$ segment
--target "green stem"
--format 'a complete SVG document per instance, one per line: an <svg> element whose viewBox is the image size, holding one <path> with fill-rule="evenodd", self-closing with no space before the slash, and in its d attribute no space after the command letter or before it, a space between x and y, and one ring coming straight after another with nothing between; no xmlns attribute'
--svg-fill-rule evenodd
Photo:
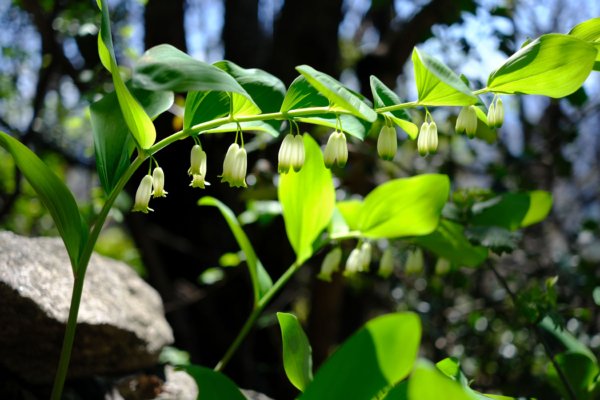
<svg viewBox="0 0 600 400"><path fill-rule="evenodd" d="M76 270L69 314L57 373L52 391L51 400L60 400L67 373L74 337L85 276L90 258L103 225L114 202L121 191L134 172L142 163L147 156L140 156L132 163L124 175L119 181L111 193L97 219L80 259Z"/></svg>
<svg viewBox="0 0 600 400"><path fill-rule="evenodd" d="M234 341L225 354L214 369L216 371L222 371L248 333L257 318L271 299L301 266L294 262L288 269L275 283L270 289L259 301L250 315Z"/></svg>
<svg viewBox="0 0 600 400"><path fill-rule="evenodd" d="M473 95L477 95L489 92L491 90L486 87L486 88L481 89L474 92L473 91Z"/></svg>
<svg viewBox="0 0 600 400"><path fill-rule="evenodd" d="M392 106L380 108L374 110L375 112L380 113L394 111L408 108L412 108L417 106L419 105L418 101L414 101L416 102L410 102Z"/></svg>

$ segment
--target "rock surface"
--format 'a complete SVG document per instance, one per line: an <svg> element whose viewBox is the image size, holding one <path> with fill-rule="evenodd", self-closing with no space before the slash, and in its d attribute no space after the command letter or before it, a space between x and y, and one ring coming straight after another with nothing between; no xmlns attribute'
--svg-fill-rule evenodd
<svg viewBox="0 0 600 400"><path fill-rule="evenodd" d="M26 382L34 385L51 383L54 378L59 358L69 310L73 279L72 270L61 238L26 238L7 232L0 232L0 365ZM162 303L159 294L147 284L126 264L93 253L86 276L69 370L69 378L125 373L154 365L163 346L173 342L172 330L165 319Z"/></svg>

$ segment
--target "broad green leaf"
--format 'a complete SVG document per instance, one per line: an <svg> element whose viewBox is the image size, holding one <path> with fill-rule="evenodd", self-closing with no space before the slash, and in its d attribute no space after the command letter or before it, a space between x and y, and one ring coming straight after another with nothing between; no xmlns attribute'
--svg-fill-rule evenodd
<svg viewBox="0 0 600 400"><path fill-rule="evenodd" d="M408 390L408 398L411 400L437 400L441 399L448 400L478 400L478 398L471 390L471 393L467 392L460 383L446 376L428 361L420 359L417 363L417 365L409 381Z"/></svg>
<svg viewBox="0 0 600 400"><path fill-rule="evenodd" d="M405 380L400 383L389 391L387 395L383 398L386 400L408 400L408 388L409 380Z"/></svg>
<svg viewBox="0 0 600 400"><path fill-rule="evenodd" d="M98 49L99 55L101 62L106 69L110 72L111 72L111 55L103 40L102 39L102 34L103 33L99 32L98 37Z"/></svg>
<svg viewBox="0 0 600 400"><path fill-rule="evenodd" d="M307 337L296 317L291 314L281 313L277 313L278 318L282 333L283 351L283 358L284 366L287 376L291 383L301 391L304 391L307 385L313 380L312 365L312 350Z"/></svg>
<svg viewBox="0 0 600 400"><path fill-rule="evenodd" d="M312 244L329 223L333 211L335 200L335 193L330 169L325 168L322 154L319 145L310 135L304 133L303 137L305 146L305 162L300 172L291 171L287 174L281 175L278 191L278 195L282 208L288 238L296 254L297 264L301 265L305 261L312 256Z"/></svg>
<svg viewBox="0 0 600 400"><path fill-rule="evenodd" d="M281 107L280 111L284 113L291 110L304 108L327 107L329 104L329 100L310 84L304 76L301 75L295 79L289 87Z"/></svg>
<svg viewBox="0 0 600 400"><path fill-rule="evenodd" d="M418 104L423 105L435 105L460 106L473 105L477 103L478 99L458 76L449 68L444 64L438 60L415 47L412 58L418 95Z"/></svg>
<svg viewBox="0 0 600 400"><path fill-rule="evenodd" d="M306 65L295 67L306 79L310 84L329 100L330 104L330 108L332 112L341 111L349 112L354 116L373 122L377 119L377 115L368 105L333 78Z"/></svg>
<svg viewBox="0 0 600 400"><path fill-rule="evenodd" d="M195 381L198 387L198 395L196 400L246 400L246 398L242 393L234 382L225 375L221 373L205 367L193 365L178 366L176 370L181 370L187 372Z"/></svg>
<svg viewBox="0 0 600 400"><path fill-rule="evenodd" d="M584 355L590 359L595 363L597 363L596 357L592 351L586 346L582 343L574 336L565 329L560 327L554 323L550 317L546 316L539 325L545 329L557 338L570 352L575 353L579 353Z"/></svg>
<svg viewBox="0 0 600 400"><path fill-rule="evenodd" d="M371 75L370 80L371 88L374 100L375 109L398 105L402 103L399 97L376 77ZM400 110L391 111L382 113L390 118L405 131L406 131L410 138L414 140L418 135L418 127L412 123L412 120L405 110L400 109Z"/></svg>
<svg viewBox="0 0 600 400"><path fill-rule="evenodd" d="M341 345L317 372L314 379L299 398L301 400L330 400L371 399L379 393L398 383L410 373L416 358L421 337L421 325L418 315L411 313L396 313L386 315L373 319Z"/></svg>
<svg viewBox="0 0 600 400"><path fill-rule="evenodd" d="M598 18L594 18L581 23L572 28L568 35L573 36L585 41L591 42L595 42L600 41L600 17Z"/></svg>
<svg viewBox="0 0 600 400"><path fill-rule="evenodd" d="M108 195L111 192L130 164L130 155L128 143L129 131L120 108L116 93L112 92L90 106L90 116L92 128L94 135L94 144L98 174L102 186ZM149 117L154 118L172 106L174 96L172 92L153 92L140 89L134 89L130 88L130 92L142 106Z"/></svg>
<svg viewBox="0 0 600 400"><path fill-rule="evenodd" d="M349 226L345 220L344 217L338 207L334 207L332 217L328 228L328 232L330 235L334 234L344 234L349 232L350 230Z"/></svg>
<svg viewBox="0 0 600 400"><path fill-rule="evenodd" d="M273 285L272 280L262 265L255 252L249 240L238 221L232 210L220 201L210 196L205 196L198 201L198 205L203 206L213 206L219 209L229 226L241 249L246 254L246 261L249 269L254 291L255 299L255 305L262 297Z"/></svg>
<svg viewBox="0 0 600 400"><path fill-rule="evenodd" d="M75 199L65 184L51 171L49 167L30 150L18 141L3 132L0 132L0 146L7 150L13 157L16 165L33 188L41 201L49 211L64 242L75 274L78 263L79 257L87 239L88 229L81 217Z"/></svg>
<svg viewBox="0 0 600 400"><path fill-rule="evenodd" d="M572 36L557 34L547 34L533 41L512 56L489 76L487 86L492 92L511 94L527 94L544 95L555 98L564 97L576 91L584 82L594 66L598 51L592 44Z"/></svg>
<svg viewBox="0 0 600 400"><path fill-rule="evenodd" d="M465 229L464 234L472 243L487 247L496 254L501 255L503 252L510 253L518 247L515 240L521 239L522 235L497 226L472 226Z"/></svg>
<svg viewBox="0 0 600 400"><path fill-rule="evenodd" d="M441 220L435 231L428 235L415 237L415 241L418 245L431 251L440 257L447 259L453 263L472 268L476 267L486 260L488 255L488 250L484 247L472 245L463 234L464 227L460 224L445 220Z"/></svg>
<svg viewBox="0 0 600 400"><path fill-rule="evenodd" d="M363 205L363 201L357 200L348 200L344 201L336 202L336 206L340 211L349 227L350 231L354 231L358 230L360 214L360 211Z"/></svg>
<svg viewBox="0 0 600 400"><path fill-rule="evenodd" d="M451 378L456 379L461 372L460 368L460 364L457 358L451 357L443 360L437 363L436 362L436 367L443 373L447 376Z"/></svg>
<svg viewBox="0 0 600 400"><path fill-rule="evenodd" d="M99 47L99 52L102 62L106 62L107 55L110 68L107 68L111 73L121 111L125 121L137 144L143 149L148 149L153 145L156 139L156 131L151 119L147 115L143 108L131 94L125 85L122 79L117 65L113 47L108 10L107 0L101 0L101 13L102 15L99 42L103 42Z"/></svg>
<svg viewBox="0 0 600 400"><path fill-rule="evenodd" d="M358 228L363 236L369 238L390 238L406 236L415 236L426 235L434 231L438 224L442 209L449 197L450 184L447 175L426 174L415 177L393 180L379 186L366 196L359 215Z"/></svg>
<svg viewBox="0 0 600 400"><path fill-rule="evenodd" d="M362 140L367 136L371 128L372 124L362 119L357 118L351 115L340 115L341 129L343 131ZM301 122L325 126L335 129L336 127L336 118L335 114L330 113L326 114L321 114L309 115L301 117L295 117L294 120ZM337 127L339 128L339 123Z"/></svg>
<svg viewBox="0 0 600 400"><path fill-rule="evenodd" d="M476 203L472 208L473 216L470 221L472 225L481 226L485 225L490 226L498 226L513 231L533 224L542 221L548 214L552 205L552 196L549 192L541 191L533 191L525 193L507 193L493 198L484 202Z"/></svg>
<svg viewBox="0 0 600 400"><path fill-rule="evenodd" d="M168 90L176 92L211 91L237 93L249 98L248 94L236 80L229 74L217 67L197 60L170 45L160 45L147 50L135 64L132 79L134 86L148 90Z"/></svg>
<svg viewBox="0 0 600 400"><path fill-rule="evenodd" d="M228 116L230 111L229 104L230 98L227 92L217 91L190 91L187 96L185 106L183 128L187 129L199 124L211 121L215 119L223 118Z"/></svg>
<svg viewBox="0 0 600 400"><path fill-rule="evenodd" d="M577 400L586 400L590 398L590 390L593 386L594 380L600 372L598 364L583 354L570 352L565 352L555 356L555 360L564 374L571 387L575 393ZM559 375L553 364L549 363L547 371L547 378L551 385L559 391L565 400L571 398Z"/></svg>

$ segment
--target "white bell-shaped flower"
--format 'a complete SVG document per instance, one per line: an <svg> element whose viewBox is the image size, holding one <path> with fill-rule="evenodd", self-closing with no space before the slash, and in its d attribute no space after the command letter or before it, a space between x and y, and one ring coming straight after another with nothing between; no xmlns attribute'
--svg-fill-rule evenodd
<svg viewBox="0 0 600 400"><path fill-rule="evenodd" d="M167 192L164 189L164 185L165 179L163 170L159 167L154 169L152 177L154 191L152 192L153 198L162 197L166 197Z"/></svg>
<svg viewBox="0 0 600 400"><path fill-rule="evenodd" d="M320 272L317 276L317 278L326 281L331 282L331 277L332 273L338 271L342 256L342 251L340 247L336 247L329 252L325 257L321 266Z"/></svg>
<svg viewBox="0 0 600 400"><path fill-rule="evenodd" d="M391 127L384 126L381 130L379 136L377 146L380 157L385 161L393 161L394 158L397 151L397 140L395 128Z"/></svg>
<svg viewBox="0 0 600 400"><path fill-rule="evenodd" d="M327 143L324 154L324 161L326 168L331 168L336 160L337 158L337 165L340 167L344 167L347 161L348 157L348 152L346 138L343 132L335 132L330 135Z"/></svg>
<svg viewBox="0 0 600 400"><path fill-rule="evenodd" d="M488 119L488 128L491 129L496 129L496 114L495 110L494 103L492 102L488 110L487 121Z"/></svg>
<svg viewBox="0 0 600 400"><path fill-rule="evenodd" d="M435 266L435 273L438 275L443 275L447 274L450 270L451 266L451 262L448 260L444 258L438 258L438 259Z"/></svg>
<svg viewBox="0 0 600 400"><path fill-rule="evenodd" d="M464 106L461 110L456 121L455 130L456 134L461 134L466 130L469 111L469 106Z"/></svg>
<svg viewBox="0 0 600 400"><path fill-rule="evenodd" d="M294 138L292 134L287 134L282 142L279 152L278 159L278 172L280 173L287 174L292 164L292 155L294 152Z"/></svg>
<svg viewBox="0 0 600 400"><path fill-rule="evenodd" d="M409 252L405 266L405 270L406 274L417 274L421 272L423 268L423 254L421 248L417 248L413 251Z"/></svg>
<svg viewBox="0 0 600 400"><path fill-rule="evenodd" d="M338 135L337 148L337 163L338 167L342 168L346 165L348 158L348 151L346 137L344 133L339 131Z"/></svg>
<svg viewBox="0 0 600 400"><path fill-rule="evenodd" d="M478 119L475 106L472 105L467 107L466 133L468 138L472 139L475 137L477 129Z"/></svg>
<svg viewBox="0 0 600 400"><path fill-rule="evenodd" d="M417 144L419 154L423 157L427 154L429 141L428 136L429 138L429 124L428 122L424 122L421 127L421 128L418 139Z"/></svg>
<svg viewBox="0 0 600 400"><path fill-rule="evenodd" d="M198 145L194 145L191 151L190 158L191 166L188 171L188 175L197 175L201 174L200 169L202 161L206 158L206 154L202 150L202 148Z"/></svg>
<svg viewBox="0 0 600 400"><path fill-rule="evenodd" d="M350 254L347 260L344 273L346 275L351 275L359 271L359 269L361 262L361 253L360 249L354 249Z"/></svg>
<svg viewBox="0 0 600 400"><path fill-rule="evenodd" d="M438 137L437 126L435 122L431 122L430 124L427 141L428 149L430 155L434 155L436 151L438 146Z"/></svg>
<svg viewBox="0 0 600 400"><path fill-rule="evenodd" d="M148 213L148 211L154 211L148 207L148 205L151 197L153 177L147 174L142 180L137 190L135 199L135 203L132 211L135 212L139 211L144 213Z"/></svg>
<svg viewBox="0 0 600 400"><path fill-rule="evenodd" d="M206 184L204 175L193 175L193 179L190 185L190 186L194 188L199 188L197 187L204 189Z"/></svg>
<svg viewBox="0 0 600 400"><path fill-rule="evenodd" d="M388 247L384 252L381 258L380 263L378 274L384 278L388 278L393 271L394 267L394 261L391 247Z"/></svg>
<svg viewBox="0 0 600 400"><path fill-rule="evenodd" d="M226 154L223 166L223 173L219 176L222 177L221 182L230 182L232 169L235 163L235 157L239 150L239 146L234 142L229 148Z"/></svg>
<svg viewBox="0 0 600 400"><path fill-rule="evenodd" d="M232 169L231 174L230 186L241 187L247 187L245 180L247 168L247 155L246 150L242 148L243 149L239 149L235 157L235 162Z"/></svg>
<svg viewBox="0 0 600 400"><path fill-rule="evenodd" d="M495 108L495 127L498 128L502 127L504 118L504 109L503 102L500 97L498 97Z"/></svg>
<svg viewBox="0 0 600 400"><path fill-rule="evenodd" d="M361 262L359 268L360 271L363 271L368 272L370 267L372 255L372 245L368 242L364 242L361 247L360 252L361 252L360 257Z"/></svg>
<svg viewBox="0 0 600 400"><path fill-rule="evenodd" d="M300 135L296 135L293 140L293 144L291 160L291 164L295 172L299 172L303 166L305 161L305 147L303 137Z"/></svg>

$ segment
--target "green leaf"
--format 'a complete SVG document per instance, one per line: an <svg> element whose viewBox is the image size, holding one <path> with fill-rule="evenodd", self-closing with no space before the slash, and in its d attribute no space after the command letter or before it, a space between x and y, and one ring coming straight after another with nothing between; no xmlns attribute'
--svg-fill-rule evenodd
<svg viewBox="0 0 600 400"><path fill-rule="evenodd" d="M507 193L493 198L484 202L476 203L472 208L473 216L470 221L472 225L481 226L498 226L513 231L533 224L542 221L548 214L552 205L552 196L549 192L541 191L533 191L525 193Z"/></svg>
<svg viewBox="0 0 600 400"><path fill-rule="evenodd" d="M434 231L438 224L442 209L449 197L450 184L447 175L425 174L416 177L393 180L379 186L366 196L359 215L358 226L362 236L369 238L392 238L406 236L426 235Z"/></svg>
<svg viewBox="0 0 600 400"><path fill-rule="evenodd" d="M134 86L148 90L168 90L176 92L211 91L237 93L249 98L248 94L236 80L229 74L217 67L197 60L170 45L160 45L147 50L135 64L132 79Z"/></svg>
<svg viewBox="0 0 600 400"><path fill-rule="evenodd" d="M112 92L90 106L90 116L92 128L94 135L94 144L98 174L102 186L107 194L111 193L118 181L130 165L130 153L128 143L129 131L120 108L116 93ZM142 106L150 117L154 118L171 107L174 98L172 92L153 92L140 89L130 89L131 93Z"/></svg>
<svg viewBox="0 0 600 400"><path fill-rule="evenodd" d="M429 362L421 359L417 363L417 365L409 381L408 390L408 398L411 400L437 400L441 399L448 400L478 400L477 396L472 393L467 392L460 383L448 377L441 372Z"/></svg>
<svg viewBox="0 0 600 400"><path fill-rule="evenodd" d="M581 23L572 28L568 35L573 36L585 41L592 42L600 41L600 17L598 18L594 18Z"/></svg>
<svg viewBox="0 0 600 400"><path fill-rule="evenodd" d="M457 358L451 357L452 358L447 358L437 363L436 362L436 367L443 373L448 377L456 379L461 372L460 368L460 364Z"/></svg>
<svg viewBox="0 0 600 400"><path fill-rule="evenodd" d="M249 240L238 221L232 210L220 201L210 196L205 196L198 201L198 205L203 206L213 206L219 209L228 224L242 251L244 251L251 278L253 285L255 300L255 305L273 285L272 280L262 265L255 252Z"/></svg>
<svg viewBox="0 0 600 400"><path fill-rule="evenodd" d="M495 93L544 95L555 98L564 97L576 91L584 82L594 66L594 62L598 54L598 50L589 43L572 36L557 34L547 34L533 41L512 56L489 76L487 88Z"/></svg>
<svg viewBox="0 0 600 400"><path fill-rule="evenodd" d="M313 380L312 365L312 350L307 337L297 319L294 315L279 312L277 315L282 332L283 354L284 367L287 375L291 383L301 391L304 391L307 385Z"/></svg>
<svg viewBox="0 0 600 400"><path fill-rule="evenodd" d="M292 83L289 87L281 107L280 111L284 113L291 110L305 108L325 107L329 106L329 100L310 84L304 76L300 74Z"/></svg>
<svg viewBox="0 0 600 400"><path fill-rule="evenodd" d="M306 65L295 67L307 80L308 82L330 101L330 107L331 111L346 111L359 118L365 119L369 122L374 122L377 118L377 114L363 101L352 93L337 81L328 75L318 71Z"/></svg>
<svg viewBox="0 0 600 400"><path fill-rule="evenodd" d="M334 207L332 217L328 228L328 232L330 235L334 234L342 234L349 233L350 229L344 218L343 214L341 212L338 207Z"/></svg>
<svg viewBox="0 0 600 400"><path fill-rule="evenodd" d="M205 367L193 365L179 366L175 369L187 372L195 381L198 387L198 396L195 400L246 400L246 398L242 393L234 382L225 375L221 373Z"/></svg>
<svg viewBox="0 0 600 400"><path fill-rule="evenodd" d="M592 351L587 347L583 344L574 336L563 328L555 324L549 316L546 316L539 325L545 329L557 338L570 352L583 354L595 363L597 363L596 357Z"/></svg>
<svg viewBox="0 0 600 400"><path fill-rule="evenodd" d="M336 202L336 206L340 211L349 227L350 231L357 231L359 225L360 211L363 205L363 201L357 200L348 200L344 201Z"/></svg>
<svg viewBox="0 0 600 400"><path fill-rule="evenodd" d="M185 106L183 127L186 129L193 127L193 126L228 116L230 111L229 104L230 98L227 92L215 91L190 91L187 96Z"/></svg>
<svg viewBox="0 0 600 400"><path fill-rule="evenodd" d="M593 385L594 380L600 372L598 364L583 354L570 352L565 352L555 356L555 360L561 369L574 392L578 400L586 400L590 398L590 389ZM547 378L550 384L560 392L564 399L570 399L570 396L559 375L553 364L549 363L547 371Z"/></svg>
<svg viewBox="0 0 600 400"><path fill-rule="evenodd" d="M322 154L319 145L310 135L304 133L303 137L305 146L305 162L300 172L291 171L287 174L281 175L278 191L279 200L282 206L287 235L290 242L296 254L297 259L296 263L300 265L313 255L312 244L329 223L332 215L335 201L335 193L330 170L325 168Z"/></svg>
<svg viewBox="0 0 600 400"><path fill-rule="evenodd" d="M415 47L413 52L412 59L414 66L415 79L418 92L418 104L423 105L431 105L464 106L476 104L478 99L458 76L449 68L444 64L438 60Z"/></svg>
<svg viewBox="0 0 600 400"><path fill-rule="evenodd" d="M415 238L415 243L422 247L427 249L439 256L459 265L472 268L476 267L486 260L489 252L486 248L472 245L463 234L463 225L446 220L441 220L435 231L428 235L424 236L419 236Z"/></svg>
<svg viewBox="0 0 600 400"><path fill-rule="evenodd" d="M131 94L125 85L122 79L117 65L113 47L108 10L107 0L101 0L101 12L102 16L99 43L103 42L99 47L99 54L103 63L107 62L107 55L110 68L107 68L111 73L121 111L127 126L135 139L137 144L143 149L148 149L153 145L156 139L156 133L154 125L142 107Z"/></svg>
<svg viewBox="0 0 600 400"><path fill-rule="evenodd" d="M409 380L405 380L400 383L389 391L387 395L383 398L386 400L408 400L408 388Z"/></svg>
<svg viewBox="0 0 600 400"><path fill-rule="evenodd" d="M510 253L518 247L515 241L521 239L522 235L497 226L473 226L465 229L464 234L472 243L490 248L496 254L501 255L503 252Z"/></svg>
<svg viewBox="0 0 600 400"><path fill-rule="evenodd" d="M421 325L418 316L412 313L396 313L386 315L373 319L341 345L317 372L314 381L309 384L304 393L300 396L299 400L331 400L370 399L390 386L397 384L409 374L416 358L421 337Z"/></svg>
<svg viewBox="0 0 600 400"><path fill-rule="evenodd" d="M77 204L73 196L65 184L51 171L49 167L30 150L18 141L5 133L0 131L0 145L12 155L16 165L33 188L50 213L67 249L74 274L77 267L80 255L87 239L88 229L79 212Z"/></svg>
<svg viewBox="0 0 600 400"><path fill-rule="evenodd" d="M370 79L371 88L374 100L375 108L377 109L402 104L402 102L398 96L375 76L371 76ZM416 139L418 135L418 127L412 123L412 120L405 110L399 109L401 110L397 110L381 113L384 115L388 116L408 134L411 139Z"/></svg>

